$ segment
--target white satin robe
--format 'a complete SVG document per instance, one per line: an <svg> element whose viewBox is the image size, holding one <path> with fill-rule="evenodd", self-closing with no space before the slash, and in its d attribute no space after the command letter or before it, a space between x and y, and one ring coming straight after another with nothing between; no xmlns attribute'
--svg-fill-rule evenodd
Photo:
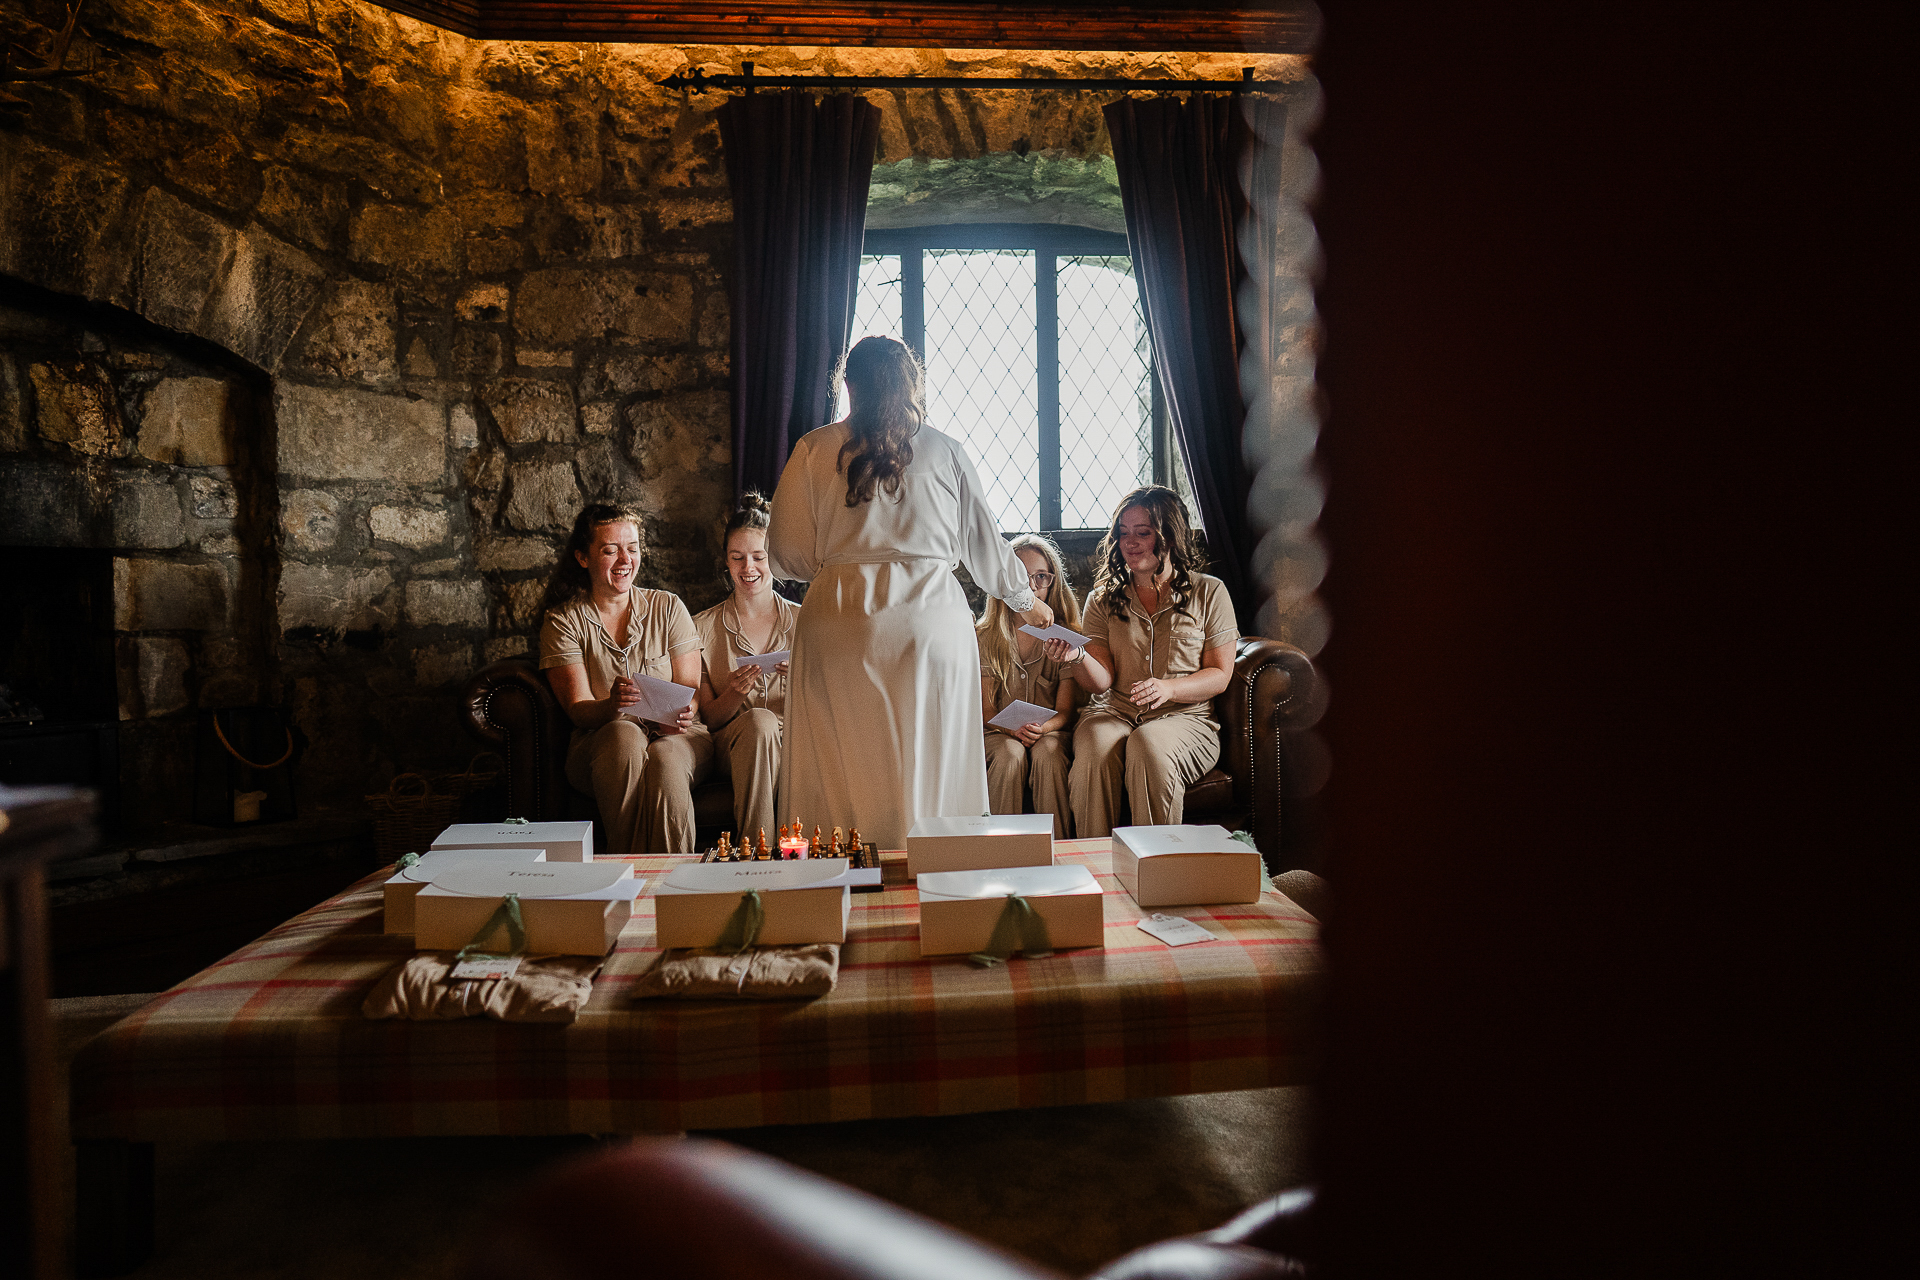
<svg viewBox="0 0 1920 1280"><path fill-rule="evenodd" d="M983 816L990 808L980 737L980 679L971 612L952 569L962 562L982 590L1020 609L1032 607L1026 568L1000 534L973 465L957 441L925 425L912 438L913 454L898 498L879 488L873 501L849 509L838 457L849 430L836 423L807 433L795 448L775 492L767 544L770 567L777 578L810 581L793 641L782 766L781 821L798 815L805 829L856 826L882 849L900 849L918 816Z"/></svg>

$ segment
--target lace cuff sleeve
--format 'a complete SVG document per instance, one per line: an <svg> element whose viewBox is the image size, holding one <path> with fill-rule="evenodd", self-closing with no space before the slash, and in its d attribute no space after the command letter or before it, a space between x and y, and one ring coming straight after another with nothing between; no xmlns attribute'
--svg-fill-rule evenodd
<svg viewBox="0 0 1920 1280"><path fill-rule="evenodd" d="M1009 609L1016 613L1024 613L1033 607L1035 600L1034 594L1030 587L1023 587L1020 591L1013 595L1004 598L1004 602Z"/></svg>

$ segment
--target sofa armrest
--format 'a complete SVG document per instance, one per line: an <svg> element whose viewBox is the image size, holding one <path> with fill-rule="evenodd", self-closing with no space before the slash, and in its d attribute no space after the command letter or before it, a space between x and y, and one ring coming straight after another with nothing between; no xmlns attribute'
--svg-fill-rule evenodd
<svg viewBox="0 0 1920 1280"><path fill-rule="evenodd" d="M572 729L540 672L527 661L509 659L489 665L470 678L464 690L463 711L469 731L500 753L506 762L508 815L536 821L563 818L566 813L565 753Z"/></svg>
<svg viewBox="0 0 1920 1280"><path fill-rule="evenodd" d="M1058 1275L918 1215L800 1169L720 1142L690 1140L640 1140L613 1152L591 1156L546 1175L489 1229L460 1272L464 1280L589 1280L642 1274L696 1280L1058 1280ZM644 1250L638 1255L631 1231L617 1229L638 1211L645 1214Z"/></svg>
<svg viewBox="0 0 1920 1280"><path fill-rule="evenodd" d="M1270 868L1278 867L1281 856L1282 820L1290 755L1288 737L1307 730L1318 718L1325 692L1310 658L1296 646L1256 636L1243 636L1238 643L1233 676L1226 691L1215 701L1223 739L1221 767L1232 777L1236 804L1250 813L1254 841Z"/></svg>

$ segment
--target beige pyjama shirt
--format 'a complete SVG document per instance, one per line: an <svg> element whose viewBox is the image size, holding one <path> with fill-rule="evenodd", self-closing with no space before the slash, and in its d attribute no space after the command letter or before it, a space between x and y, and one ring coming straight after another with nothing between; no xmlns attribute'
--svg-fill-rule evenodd
<svg viewBox="0 0 1920 1280"><path fill-rule="evenodd" d="M1191 704L1167 703L1156 709L1144 711L1125 699L1124 691L1143 679L1187 676L1198 671L1205 651L1238 642L1239 634L1231 600L1222 581L1207 574L1194 574L1192 595L1183 610L1167 603L1150 615L1142 608L1129 586L1125 595L1126 612L1117 618L1103 603L1088 608L1087 628L1093 637L1105 643L1115 663L1113 686L1095 697L1089 711L1117 716L1135 724L1170 715L1194 715L1217 728L1210 699Z"/></svg>
<svg viewBox="0 0 1920 1280"><path fill-rule="evenodd" d="M740 659L755 654L741 633L730 601L724 601L692 618L703 650L703 675L717 694L724 691L732 673L740 664ZM764 708L784 718L788 677L769 671L759 686L744 695L743 707ZM800 607L776 594L778 616L767 652L791 650Z"/></svg>
<svg viewBox="0 0 1920 1280"><path fill-rule="evenodd" d="M632 587L629 592L628 644L618 646L602 625L589 595L583 595L572 603L550 612L540 634L540 670L579 664L584 667L594 699L607 698L614 680L625 674L642 674L671 681L673 658L700 648L700 638L684 602L671 592ZM586 731L575 729L575 740Z"/></svg>
<svg viewBox="0 0 1920 1280"><path fill-rule="evenodd" d="M986 661L983 636L976 631L976 644L980 651L980 673L991 693L992 701L983 714L989 718L1003 710L1016 699L1047 708L1053 714L1064 669L1040 650L1032 660L1023 663L1019 658L1017 646L1014 651L1014 665L1008 681L1004 683L999 680ZM1004 731L992 726L983 726L987 733L1000 733Z"/></svg>

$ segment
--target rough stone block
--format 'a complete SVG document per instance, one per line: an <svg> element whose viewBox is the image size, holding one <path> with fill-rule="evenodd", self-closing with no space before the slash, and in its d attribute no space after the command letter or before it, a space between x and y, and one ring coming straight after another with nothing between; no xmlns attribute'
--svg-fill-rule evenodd
<svg viewBox="0 0 1920 1280"><path fill-rule="evenodd" d="M290 562L283 566L279 591L279 628L283 632L302 627L347 630L391 629L395 620L394 603L389 593L392 585L391 574L384 568L364 569Z"/></svg>
<svg viewBox="0 0 1920 1280"><path fill-rule="evenodd" d="M451 406L449 413L452 446L457 449L473 449L479 444L477 421L472 408L464 403Z"/></svg>
<svg viewBox="0 0 1920 1280"><path fill-rule="evenodd" d="M411 624L417 626L448 625L482 628L486 623L486 589L479 581L415 581L407 583L405 593L405 618Z"/></svg>
<svg viewBox="0 0 1920 1280"><path fill-rule="evenodd" d="M575 407L571 388L565 383L537 379L505 378L490 384L481 396L509 444L523 444L545 441L563 444L575 438Z"/></svg>
<svg viewBox="0 0 1920 1280"><path fill-rule="evenodd" d="M27 451L33 433L30 406L26 383L12 359L5 351L0 351L0 453L17 453Z"/></svg>
<svg viewBox="0 0 1920 1280"><path fill-rule="evenodd" d="M566 346L609 337L664 344L686 342L692 331L692 283L687 277L620 268L597 270L557 268L527 274L513 305L519 340L534 347Z"/></svg>
<svg viewBox="0 0 1920 1280"><path fill-rule="evenodd" d="M435 577L452 573L465 567L465 561L458 556L417 563L413 567L412 572L417 577Z"/></svg>
<svg viewBox="0 0 1920 1280"><path fill-rule="evenodd" d="M581 412L582 424L589 435L603 436L610 435L615 427L618 415L618 406L611 403L599 403L582 406Z"/></svg>
<svg viewBox="0 0 1920 1280"><path fill-rule="evenodd" d="M551 539L533 538L502 538L483 535L476 540L476 557L480 570L513 572L550 568L555 562L557 553L555 544Z"/></svg>
<svg viewBox="0 0 1920 1280"><path fill-rule="evenodd" d="M285 495L282 502L280 521L283 534L296 550L308 552L322 551L331 546L339 533L339 504L336 496L321 490L296 490Z"/></svg>
<svg viewBox="0 0 1920 1280"><path fill-rule="evenodd" d="M572 107L563 101L527 112L525 150L530 189L549 196L579 196L595 191L600 182L602 170L597 113L585 107Z"/></svg>
<svg viewBox="0 0 1920 1280"><path fill-rule="evenodd" d="M206 316L194 331L230 349L270 372L277 371L291 342L320 295L327 273L303 253L258 227L251 227L238 238L230 267L210 296Z"/></svg>
<svg viewBox="0 0 1920 1280"><path fill-rule="evenodd" d="M235 429L232 419L233 388L223 379L203 377L163 378L143 399L136 448L140 455L155 461L188 466L230 466L233 461L231 442Z"/></svg>
<svg viewBox="0 0 1920 1280"><path fill-rule="evenodd" d="M190 481L191 513L195 518L205 520L229 520L235 517L237 510L237 495L232 485L225 480L206 476L195 476Z"/></svg>
<svg viewBox="0 0 1920 1280"><path fill-rule="evenodd" d="M188 681L192 668L190 653L184 640L164 637L121 637L116 645L119 673L119 720L130 720L169 714L186 709L190 704Z"/></svg>
<svg viewBox="0 0 1920 1280"><path fill-rule="evenodd" d="M377 540L401 545L416 549L444 543L448 537L449 521L446 509L404 508L388 506L374 506L370 513L369 523L373 537Z"/></svg>
<svg viewBox="0 0 1920 1280"><path fill-rule="evenodd" d="M573 354L569 351L554 351L529 348L522 348L516 352L516 363L523 367L554 368L570 368L573 361Z"/></svg>
<svg viewBox="0 0 1920 1280"><path fill-rule="evenodd" d="M87 362L78 360L32 365L29 370L38 405L38 429L42 438L70 446L75 452L90 456L106 456L114 452L121 435L119 414L111 386L100 371Z"/></svg>
<svg viewBox="0 0 1920 1280"><path fill-rule="evenodd" d="M463 681L475 670L472 645L460 644L417 649L413 651L416 682L422 686L436 688L449 684L457 680Z"/></svg>
<svg viewBox="0 0 1920 1280"><path fill-rule="evenodd" d="M159 560L116 557L114 561L115 629L121 631L178 630L205 630L221 627L229 621L229 583L226 571L218 564L185 564Z"/></svg>
<svg viewBox="0 0 1920 1280"><path fill-rule="evenodd" d="M0 270L44 287L79 296L129 302L125 282L132 276L135 238L129 234L128 222L132 214L127 180L110 166L77 163L74 156L35 144L9 131L0 135L0 172L8 175L0 203Z"/></svg>
<svg viewBox="0 0 1920 1280"><path fill-rule="evenodd" d="M512 469L511 483L506 512L508 522L516 528L529 531L559 530L569 528L581 505L581 495L571 466L564 463L530 463L516 464Z"/></svg>
<svg viewBox="0 0 1920 1280"><path fill-rule="evenodd" d="M404 273L419 275L451 273L455 268L455 251L458 240L458 228L454 213L442 207L417 208L369 203L352 216L349 226L349 254L357 261L385 266Z"/></svg>
<svg viewBox="0 0 1920 1280"><path fill-rule="evenodd" d="M495 283L483 283L469 286L455 302L455 316L461 320L482 323L498 323L506 319L509 298L507 285Z"/></svg>
<svg viewBox="0 0 1920 1280"><path fill-rule="evenodd" d="M502 660L529 658L533 656L533 646L531 640L524 636L514 636L486 640L483 645L483 662L488 665Z"/></svg>
<svg viewBox="0 0 1920 1280"><path fill-rule="evenodd" d="M279 423L278 466L283 476L302 476L325 479L381 479L399 482L430 483L443 478L446 458L445 412L441 404L405 395L386 395L346 389L324 389L283 382L276 389Z"/></svg>
<svg viewBox="0 0 1920 1280"><path fill-rule="evenodd" d="M541 579L527 579L504 584L501 592L506 629L521 630L531 627L538 620L547 582Z"/></svg>
<svg viewBox="0 0 1920 1280"><path fill-rule="evenodd" d="M499 372L506 363L505 347L502 334L495 328L462 324L455 329L450 361L451 373L456 377L489 377Z"/></svg>
<svg viewBox="0 0 1920 1280"><path fill-rule="evenodd" d="M173 549L185 541L184 522L178 493L171 485L127 483L118 487L112 497L114 537L117 546L128 549Z"/></svg>
<svg viewBox="0 0 1920 1280"><path fill-rule="evenodd" d="M191 333L200 333L200 320L223 268L233 256L237 240L235 232L156 187L149 188L143 200L135 248L137 259L133 277L137 284L137 295L132 299L133 309L156 323Z"/></svg>
<svg viewBox="0 0 1920 1280"><path fill-rule="evenodd" d="M109 545L111 529L103 494L87 482L86 472L67 462L17 457L7 459L0 467L0 545L45 546Z"/></svg>
<svg viewBox="0 0 1920 1280"><path fill-rule="evenodd" d="M335 249L341 241L348 212L347 190L341 183L324 180L308 173L280 166L271 166L264 171L261 197L254 211L263 223L291 240L324 250Z"/></svg>
<svg viewBox="0 0 1920 1280"><path fill-rule="evenodd" d="M628 413L635 429L629 454L642 482L635 498L649 511L673 518L690 519L722 508L725 498L723 490L731 455L729 394L723 390L689 392L639 403Z"/></svg>
<svg viewBox="0 0 1920 1280"><path fill-rule="evenodd" d="M303 368L351 381L382 383L396 379L398 362L396 322L399 316L392 287L348 278L336 282L317 309L298 361Z"/></svg>
<svg viewBox="0 0 1920 1280"><path fill-rule="evenodd" d="M647 246L645 204L610 204L598 201L574 200L565 206L576 230L563 239L584 258L610 261L641 255Z"/></svg>

